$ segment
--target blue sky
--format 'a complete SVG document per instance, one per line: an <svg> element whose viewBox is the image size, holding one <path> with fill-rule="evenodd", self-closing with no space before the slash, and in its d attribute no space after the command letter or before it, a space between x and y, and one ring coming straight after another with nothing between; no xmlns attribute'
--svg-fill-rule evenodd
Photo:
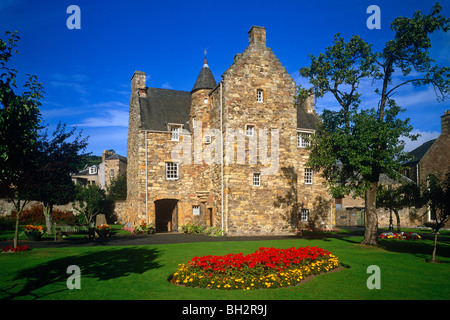
<svg viewBox="0 0 450 320"><path fill-rule="evenodd" d="M130 79L136 69L148 74L147 86L190 91L203 64L203 50L208 49L208 63L217 81L233 61L235 55L244 51L248 44L248 31L252 25L264 26L267 31L267 43L297 83L305 83L298 76L298 69L309 65L308 54L317 55L332 44L334 34L339 32L347 41L354 34L359 35L376 49L381 49L386 41L392 38L390 23L397 16L411 17L415 10L430 11L434 1L403 0L301 1L297 0L259 1L165 1L47 0L43 1L21 0L0 0L0 36L5 40L4 31L18 30L20 35L19 56L14 56L12 66L19 70L19 84L23 84L26 73L37 75L46 91L41 110L44 120L52 129L60 121L76 127L90 137L88 150L99 156L104 149L114 149L119 154L126 156ZM450 106L450 102L438 103L432 87L404 87L395 97L398 104L407 109L404 116L410 118L415 132L423 134L418 142L406 144L408 150L438 136L440 129L440 117ZM432 36L432 57L441 65L450 66L450 34L437 34ZM370 4L381 8L381 29L369 30L365 24L369 16L365 11ZM69 30L65 24L70 15L66 12L69 5L77 5L81 10L81 29ZM360 87L367 104L377 100L368 81ZM333 108L334 102L329 96L318 100L316 108L319 113L325 108ZM450 16L450 1L441 1L444 16Z"/></svg>

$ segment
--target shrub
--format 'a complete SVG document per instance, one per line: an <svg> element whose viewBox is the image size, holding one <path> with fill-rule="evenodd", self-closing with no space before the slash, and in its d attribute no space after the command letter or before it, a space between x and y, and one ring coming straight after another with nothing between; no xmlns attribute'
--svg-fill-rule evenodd
<svg viewBox="0 0 450 320"><path fill-rule="evenodd" d="M223 236L223 232L221 228L217 227L208 227L202 232L205 234L211 236Z"/></svg>
<svg viewBox="0 0 450 320"><path fill-rule="evenodd" d="M19 224L45 224L44 207L42 204L33 204L29 209L23 210L19 220ZM52 209L52 221L58 223L73 224L77 222L77 218L72 212L57 210L59 209ZM10 218L15 221L17 212L15 211L11 214Z"/></svg>
<svg viewBox="0 0 450 320"><path fill-rule="evenodd" d="M204 227L200 225L198 225L194 223L186 223L182 228L183 233L190 234L202 234L204 230Z"/></svg>
<svg viewBox="0 0 450 320"><path fill-rule="evenodd" d="M141 233L154 234L155 232L155 227L146 223L143 219L140 224L138 226L137 225L133 231L135 233Z"/></svg>
<svg viewBox="0 0 450 320"><path fill-rule="evenodd" d="M13 220L9 217L4 216L0 216L0 231L3 230L10 230L14 228L14 220Z"/></svg>

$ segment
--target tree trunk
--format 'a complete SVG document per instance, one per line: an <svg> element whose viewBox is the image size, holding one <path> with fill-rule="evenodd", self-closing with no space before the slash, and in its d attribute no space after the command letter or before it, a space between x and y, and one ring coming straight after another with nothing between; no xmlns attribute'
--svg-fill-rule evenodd
<svg viewBox="0 0 450 320"><path fill-rule="evenodd" d="M396 210L394 210L395 216L396 214L397 226L397 233L400 233L401 232L400 219L399 212Z"/></svg>
<svg viewBox="0 0 450 320"><path fill-rule="evenodd" d="M437 242L438 234L437 230L436 230L434 238L434 246L433 250L432 255L431 263L435 263L436 256Z"/></svg>
<svg viewBox="0 0 450 320"><path fill-rule="evenodd" d="M45 218L47 230L46 232L47 234L51 234L52 232L52 215L51 217L52 209L52 205L48 203L46 203L43 211Z"/></svg>
<svg viewBox="0 0 450 320"><path fill-rule="evenodd" d="M19 223L21 212L20 207L19 205L17 209L16 220L15 229L14 242L13 240L14 245L14 249L17 248L18 242L18 237Z"/></svg>
<svg viewBox="0 0 450 320"><path fill-rule="evenodd" d="M365 204L366 202L366 218L367 216L366 222L364 238L361 244L370 245L374 245L374 246L378 245L378 223L376 207L376 198L377 182L371 182L370 189L366 191Z"/></svg>
<svg viewBox="0 0 450 320"><path fill-rule="evenodd" d="M16 203L14 199L13 198L13 202L15 205L17 213L16 216L15 232L13 242L14 248L17 248L18 242L18 236L19 226L20 216L24 207L25 207L26 201L21 205L21 200L19 199Z"/></svg>

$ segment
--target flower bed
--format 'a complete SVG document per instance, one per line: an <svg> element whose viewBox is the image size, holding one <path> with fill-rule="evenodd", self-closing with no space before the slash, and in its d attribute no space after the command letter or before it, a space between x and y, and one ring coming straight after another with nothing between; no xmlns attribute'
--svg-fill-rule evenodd
<svg viewBox="0 0 450 320"><path fill-rule="evenodd" d="M410 232L408 233L403 232L399 233L389 232L385 232L378 236L382 239L386 239L405 240L420 240L421 238L421 236L419 234Z"/></svg>
<svg viewBox="0 0 450 320"><path fill-rule="evenodd" d="M253 253L246 255L240 253L221 256L210 256L194 257L186 264L180 264L178 270L172 276L171 283L188 286L228 290L233 289L247 290L261 288L269 288L294 286L308 276L328 271L339 266L339 259L329 252L317 247L293 248L286 249L262 248Z"/></svg>
<svg viewBox="0 0 450 320"><path fill-rule="evenodd" d="M21 252L30 250L30 248L26 245L18 245L15 249L13 245L9 245L11 246L3 246L1 252Z"/></svg>

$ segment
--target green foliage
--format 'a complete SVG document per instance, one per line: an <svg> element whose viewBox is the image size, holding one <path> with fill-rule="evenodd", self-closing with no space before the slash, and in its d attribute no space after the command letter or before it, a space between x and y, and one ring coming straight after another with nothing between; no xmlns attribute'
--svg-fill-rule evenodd
<svg viewBox="0 0 450 320"><path fill-rule="evenodd" d="M33 199L43 202L45 206L61 205L69 203L75 199L75 187L69 175L77 168L80 163L81 159L80 153L87 147L87 138L81 139L81 131L77 136L73 138L76 128L66 132L66 125L59 123L51 138L49 138L47 132L40 136L38 141L39 159L39 165L37 170L39 175L39 187L35 189Z"/></svg>
<svg viewBox="0 0 450 320"><path fill-rule="evenodd" d="M7 66L13 54L18 52L13 48L17 47L20 38L17 33L5 32L10 37L6 42L0 38L0 157L0 184L2 187L2 193L11 198L25 198L28 191L33 188L33 184L36 180L35 174L37 152L36 143L38 137L38 133L41 128L41 115L39 109L41 102L43 91L42 84L37 81L37 77L30 75L24 86L23 94L19 95L14 92L17 88L16 79L18 71Z"/></svg>
<svg viewBox="0 0 450 320"><path fill-rule="evenodd" d="M78 172L83 170L88 167L90 167L94 165L99 165L102 161L102 157L100 156L90 155L84 154L80 156L80 161L75 170L74 171L74 172Z"/></svg>
<svg viewBox="0 0 450 320"><path fill-rule="evenodd" d="M76 186L77 192L74 207L80 214L84 216L85 220L88 224L92 223L97 214L102 214L105 209L105 204L106 196L105 191L96 185L88 185L87 187L83 187L78 185Z"/></svg>
<svg viewBox="0 0 450 320"><path fill-rule="evenodd" d="M183 233L192 234L202 234L205 228L203 226L193 223L186 223L186 224L182 226L182 229Z"/></svg>
<svg viewBox="0 0 450 320"><path fill-rule="evenodd" d="M126 200L127 196L127 175L125 171L124 173L120 175L116 178L112 179L107 191L107 199L110 200L114 201L119 200Z"/></svg>
<svg viewBox="0 0 450 320"><path fill-rule="evenodd" d="M435 216L435 222L431 226L435 232L444 227L446 222L450 221L450 169L444 177L440 177L439 175L433 174L428 175L427 180L427 185L423 187L424 191L423 196L427 205L429 205L431 213Z"/></svg>
<svg viewBox="0 0 450 320"><path fill-rule="evenodd" d="M38 133L41 128L41 115L39 109L43 95L43 86L38 81L36 76L28 75L28 79L24 85L21 94L14 93L17 88L16 79L18 71L7 66L14 52L18 54L17 48L20 37L15 33L8 32L4 33L10 38L6 41L0 39L0 194L6 196L12 200L18 212L16 223L14 242L14 247L17 247L18 237L18 226L20 213L36 188L39 178L36 172L39 163L38 158L37 145Z"/></svg>
<svg viewBox="0 0 450 320"><path fill-rule="evenodd" d="M210 226L212 227L207 227L203 232L203 234L208 235L213 237L217 237L224 236L223 230L219 227Z"/></svg>
<svg viewBox="0 0 450 320"><path fill-rule="evenodd" d="M134 232L135 233L141 233L154 234L156 231L155 227L146 223L145 221L142 221L140 224L135 227Z"/></svg>

